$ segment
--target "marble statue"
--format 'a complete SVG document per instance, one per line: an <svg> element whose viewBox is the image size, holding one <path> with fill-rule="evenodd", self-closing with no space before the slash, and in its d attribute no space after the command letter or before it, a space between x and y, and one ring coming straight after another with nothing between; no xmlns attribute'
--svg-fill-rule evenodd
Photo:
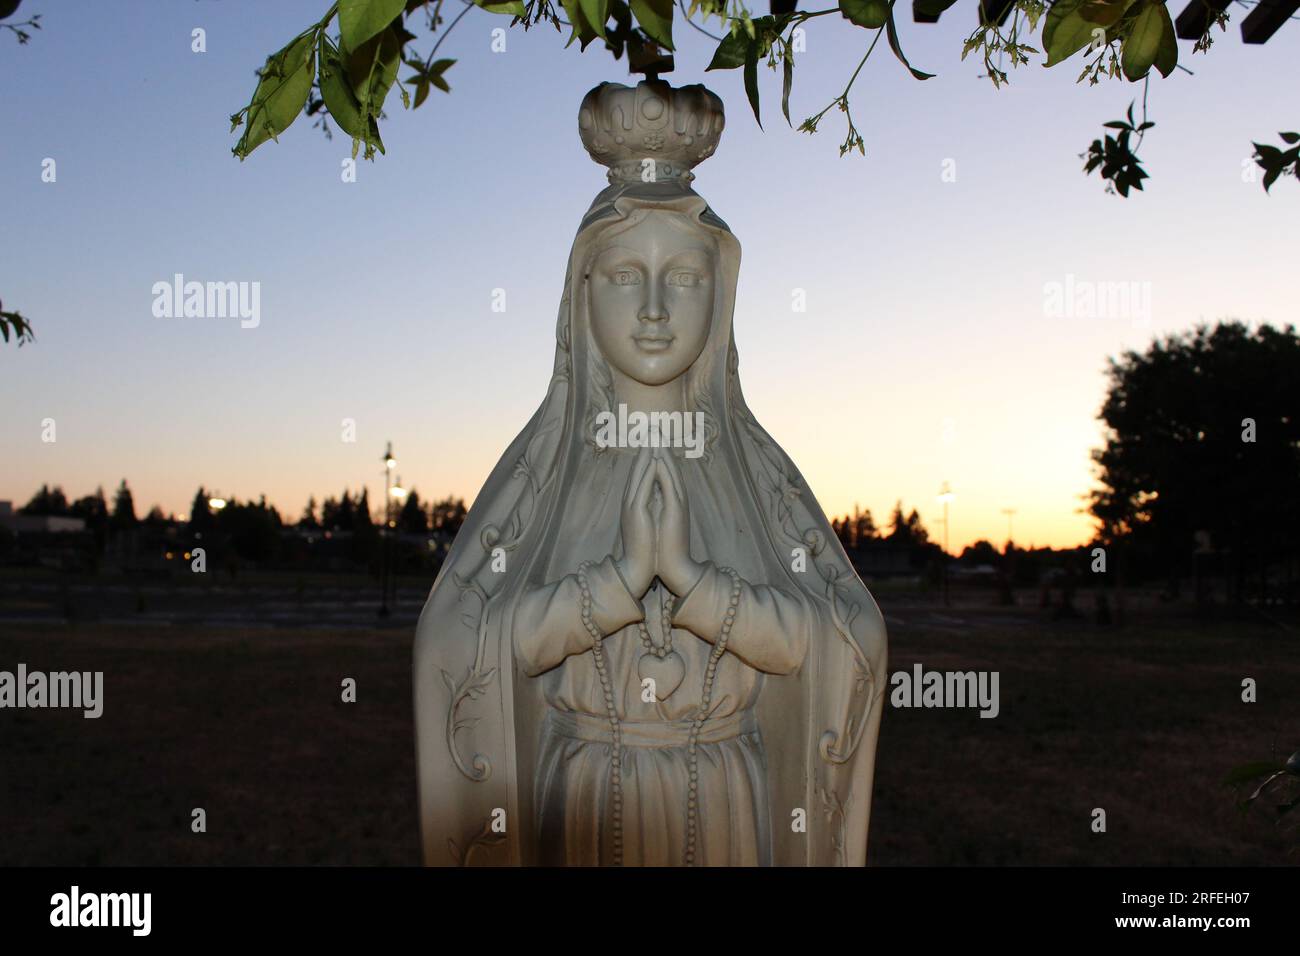
<svg viewBox="0 0 1300 956"><path fill-rule="evenodd" d="M431 865L862 865L865 861L875 750L886 678L884 621L795 466L749 412L741 392L732 324L741 249L729 228L691 187L693 167L713 153L724 125L721 100L701 85L676 88L654 78L630 87L606 83L589 92L579 110L579 133L592 159L608 167L608 182L578 226L560 303L553 377L541 406L491 472L435 582L418 624L413 661L423 859Z"/></svg>

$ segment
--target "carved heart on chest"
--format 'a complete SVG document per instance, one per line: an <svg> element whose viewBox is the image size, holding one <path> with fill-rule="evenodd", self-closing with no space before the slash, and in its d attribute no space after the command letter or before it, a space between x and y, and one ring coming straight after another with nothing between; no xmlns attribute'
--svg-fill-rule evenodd
<svg viewBox="0 0 1300 956"><path fill-rule="evenodd" d="M648 679L653 681L653 691L657 701L665 701L681 684L685 675L685 664L683 658L673 650L662 658L652 654L643 654L638 661L638 674L643 682Z"/></svg>

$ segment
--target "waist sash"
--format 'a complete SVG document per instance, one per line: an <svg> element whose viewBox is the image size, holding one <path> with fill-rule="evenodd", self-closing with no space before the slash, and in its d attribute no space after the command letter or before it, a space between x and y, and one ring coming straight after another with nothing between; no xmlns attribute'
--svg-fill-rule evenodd
<svg viewBox="0 0 1300 956"><path fill-rule="evenodd" d="M620 721L621 738L623 746L670 748L688 746L693 723L691 719L670 721ZM612 740L612 728L608 718L550 707L546 720L546 727L549 732L574 739L609 744ZM754 710L748 709L730 715L704 720L697 739L698 743L717 743L758 732L758 722Z"/></svg>

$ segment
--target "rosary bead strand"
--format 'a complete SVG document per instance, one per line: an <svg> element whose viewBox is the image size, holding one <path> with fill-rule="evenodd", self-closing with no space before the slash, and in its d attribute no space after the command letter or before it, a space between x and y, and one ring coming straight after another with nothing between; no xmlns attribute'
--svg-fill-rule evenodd
<svg viewBox="0 0 1300 956"><path fill-rule="evenodd" d="M613 852L615 865L623 865L622 828L622 740L621 727L614 701L612 685L602 643L603 636L593 620L591 610L592 602L587 572L591 565L590 560L579 564L577 576L582 595L581 612L583 625L593 640L592 653L602 688L603 698L611 727L612 743L611 776L611 793L613 820Z"/></svg>
<svg viewBox="0 0 1300 956"><path fill-rule="evenodd" d="M728 608L720 631L707 665L700 708L693 721L689 736L688 758L687 844L685 854L685 866L695 866L698 820L698 739L709 709L718 663L726 649L726 645L736 616L740 595L740 576L734 569L728 567L720 569L731 577L732 585Z"/></svg>
<svg viewBox="0 0 1300 956"><path fill-rule="evenodd" d="M667 604L660 593L659 598L661 631L663 636L663 645L656 645L651 637L644 621L638 622L638 629L641 642L648 653L663 661L673 650L671 631Z"/></svg>

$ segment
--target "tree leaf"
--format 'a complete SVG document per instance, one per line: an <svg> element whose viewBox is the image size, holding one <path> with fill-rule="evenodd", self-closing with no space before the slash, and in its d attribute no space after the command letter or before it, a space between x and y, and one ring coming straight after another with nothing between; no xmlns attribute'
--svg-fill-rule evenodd
<svg viewBox="0 0 1300 956"><path fill-rule="evenodd" d="M360 103L348 80L347 72L338 49L322 30L318 50L318 83L324 100L330 114L342 130L352 137L360 139L365 138L367 127L365 116Z"/></svg>
<svg viewBox="0 0 1300 956"><path fill-rule="evenodd" d="M839 0L838 6L843 17L856 25L869 29L878 29L884 26L890 17L892 3L888 0Z"/></svg>
<svg viewBox="0 0 1300 956"><path fill-rule="evenodd" d="M566 46L570 46L575 39L580 42L580 47L583 51L597 37L594 29L589 23L579 4L579 0L561 0L561 4L572 27L573 31Z"/></svg>
<svg viewBox="0 0 1300 956"><path fill-rule="evenodd" d="M955 3L957 0L914 0L913 7L914 11L924 16L933 17L938 17Z"/></svg>
<svg viewBox="0 0 1300 956"><path fill-rule="evenodd" d="M1254 761L1234 768L1223 779L1223 784L1235 786L1281 770L1281 765L1275 761Z"/></svg>
<svg viewBox="0 0 1300 956"><path fill-rule="evenodd" d="M359 49L348 55L346 64L348 76L366 121L364 139L384 153L385 149L378 131L378 119L387 95L396 79L401 57L402 39L396 30L389 28L369 40Z"/></svg>
<svg viewBox="0 0 1300 956"><path fill-rule="evenodd" d="M234 153L242 159L267 140L275 138L289 127L303 109L311 89L314 74L315 44L315 31L307 31L268 59L248 110L247 123L242 137L234 148Z"/></svg>
<svg viewBox="0 0 1300 956"><path fill-rule="evenodd" d="M606 39L605 25L609 18L609 0L578 0L580 8L586 20L599 38Z"/></svg>
<svg viewBox="0 0 1300 956"><path fill-rule="evenodd" d="M1047 12L1043 30L1043 45L1048 57L1045 66L1050 67L1068 58L1091 43L1093 38L1093 31L1100 28L1097 24L1089 22L1080 12L1081 0L1058 0Z"/></svg>
<svg viewBox="0 0 1300 956"><path fill-rule="evenodd" d="M1178 58L1177 42L1175 28L1166 3L1161 3L1158 7L1161 24L1161 32L1159 45L1154 64L1162 76L1167 78L1176 67Z"/></svg>
<svg viewBox="0 0 1300 956"><path fill-rule="evenodd" d="M441 59L434 62L429 69L429 79L430 83L441 91L449 93L451 89L443 76L446 70L457 61L454 59Z"/></svg>
<svg viewBox="0 0 1300 956"><path fill-rule="evenodd" d="M475 4L485 10L492 13L522 17L526 16L526 10L522 0L474 0ZM571 23L573 19L570 15Z"/></svg>
<svg viewBox="0 0 1300 956"><path fill-rule="evenodd" d="M339 22L341 43L345 50L353 51L382 31L403 11L405 0L339 0Z"/></svg>
<svg viewBox="0 0 1300 956"><path fill-rule="evenodd" d="M673 0L630 0L630 8L637 22L649 37L661 46L669 50L674 50L672 36L672 24L674 7Z"/></svg>
<svg viewBox="0 0 1300 956"><path fill-rule="evenodd" d="M898 38L893 16L892 9L886 21L887 36L890 46L895 55L909 71L916 80L925 80L932 78L935 74L929 74L912 67L908 61L901 48Z"/></svg>
<svg viewBox="0 0 1300 956"><path fill-rule="evenodd" d="M1300 133L1294 132L1281 132L1279 135L1283 141L1289 144L1293 144L1300 143Z"/></svg>
<svg viewBox="0 0 1300 956"><path fill-rule="evenodd" d="M1121 56L1121 66L1124 76L1132 82L1146 76L1160 52L1164 25L1169 19L1162 3L1146 0L1133 24L1130 34L1124 41ZM1161 17L1162 10L1165 15L1163 21Z"/></svg>
<svg viewBox="0 0 1300 956"><path fill-rule="evenodd" d="M1123 15L1136 0L1084 0L1079 6L1078 11L1085 20L1093 24L1108 27L1118 22Z"/></svg>
<svg viewBox="0 0 1300 956"><path fill-rule="evenodd" d="M789 109L789 98L792 86L793 68L793 59L788 53L783 59L783 78L782 111L788 125L792 126Z"/></svg>
<svg viewBox="0 0 1300 956"><path fill-rule="evenodd" d="M746 65L748 50L753 42L744 33L734 33L726 35L719 44L706 70L732 69Z"/></svg>
<svg viewBox="0 0 1300 956"><path fill-rule="evenodd" d="M744 65L744 85L748 99L759 127L762 128L759 104L759 92L757 80L757 55L756 44L752 44Z"/></svg>

